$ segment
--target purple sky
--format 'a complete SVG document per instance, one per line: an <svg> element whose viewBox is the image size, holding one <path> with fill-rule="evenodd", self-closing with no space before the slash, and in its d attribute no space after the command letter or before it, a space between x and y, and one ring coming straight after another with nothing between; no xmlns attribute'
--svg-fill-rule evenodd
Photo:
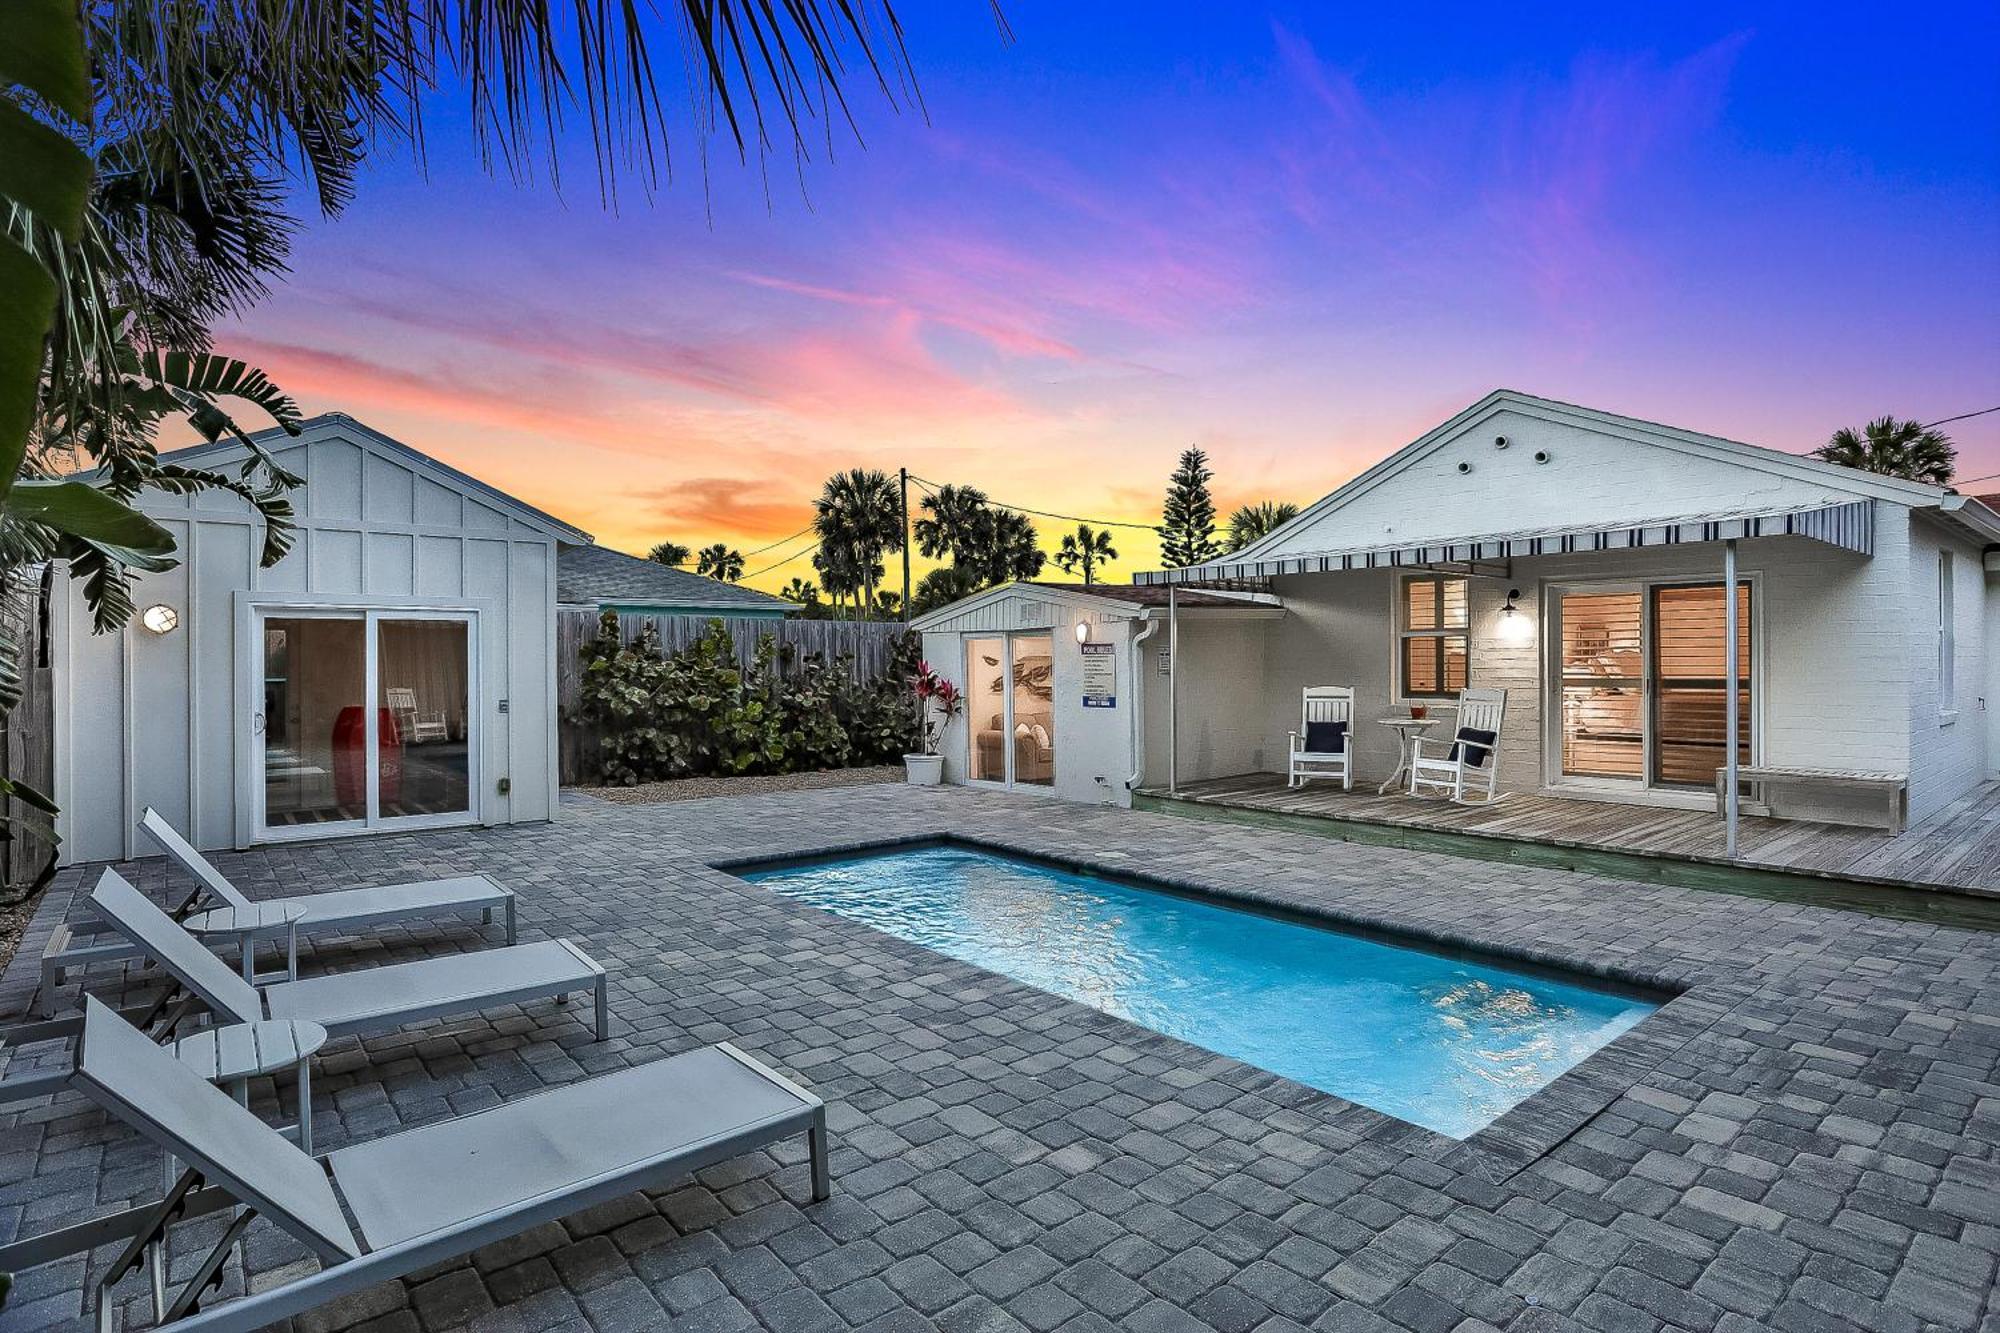
<svg viewBox="0 0 2000 1333"><path fill-rule="evenodd" d="M707 184L689 152L669 190L606 214L581 159L560 192L486 177L444 104L430 125L429 173L386 151L349 214L302 237L292 279L220 341L268 370L310 410L343 409L630 550L662 537L760 548L806 525L819 480L837 467L903 465L1025 506L1150 521L1176 452L1193 442L1212 452L1219 500L1312 499L1498 385L1797 451L1877 414L1936 418L2000 404L2000 26L1993 6L1748 9L1728 17L1478 8L1359 18L1323 7L1007 5L1015 43L1003 43L983 5L904 7L929 120L856 91L865 149L839 138L800 172L713 161ZM2000 471L2000 415L1954 426L1965 478ZM1126 534L1118 571L1153 563L1150 538ZM812 569L800 558L755 580L770 587Z"/></svg>

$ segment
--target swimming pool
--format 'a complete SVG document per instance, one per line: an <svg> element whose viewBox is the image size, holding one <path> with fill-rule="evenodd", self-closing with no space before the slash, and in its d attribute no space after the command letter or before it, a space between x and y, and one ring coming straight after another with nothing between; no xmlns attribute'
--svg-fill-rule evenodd
<svg viewBox="0 0 2000 1333"><path fill-rule="evenodd" d="M734 872L791 898L1454 1138L1466 1138L1653 1012L1658 1004L1578 979L1566 980L1379 940L975 849L923 845Z"/></svg>

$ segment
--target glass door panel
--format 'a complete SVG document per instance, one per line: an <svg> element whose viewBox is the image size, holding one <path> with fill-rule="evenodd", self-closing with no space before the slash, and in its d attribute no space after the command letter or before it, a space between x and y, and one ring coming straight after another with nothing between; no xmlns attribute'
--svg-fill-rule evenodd
<svg viewBox="0 0 2000 1333"><path fill-rule="evenodd" d="M265 827L272 829L363 822L368 817L368 767L366 749L366 622L360 618L266 616L261 622L262 714L261 759Z"/></svg>
<svg viewBox="0 0 2000 1333"><path fill-rule="evenodd" d="M471 810L471 761L469 717L469 624L463 620L382 618L375 622L382 731L377 809L381 818L465 814Z"/></svg>
<svg viewBox="0 0 2000 1333"><path fill-rule="evenodd" d="M1641 781L1645 774L1645 691L1641 617L1645 603L1637 589L1560 593L1560 762L1563 775Z"/></svg>
<svg viewBox="0 0 2000 1333"><path fill-rule="evenodd" d="M969 738L968 772L970 780L1000 783L1007 782L1007 738L1011 730L1007 717L1009 701L1006 689L1006 641L1000 638L967 639L966 686L967 729Z"/></svg>
<svg viewBox="0 0 2000 1333"><path fill-rule="evenodd" d="M1047 635L1017 635L1010 639L1013 692L1013 782L1018 785L1052 786L1054 757L1053 660L1052 637Z"/></svg>
<svg viewBox="0 0 2000 1333"><path fill-rule="evenodd" d="M1652 592L1655 693L1653 782L1663 785L1711 787L1726 758L1725 605L1721 584L1655 587ZM1746 584L1738 587L1738 670L1741 686L1737 699L1739 763L1751 763L1751 695L1754 687L1751 624L1751 588Z"/></svg>

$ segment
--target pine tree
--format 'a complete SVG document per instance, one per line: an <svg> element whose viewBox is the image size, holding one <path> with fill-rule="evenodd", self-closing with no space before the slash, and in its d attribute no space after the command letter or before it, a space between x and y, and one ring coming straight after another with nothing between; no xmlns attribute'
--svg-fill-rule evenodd
<svg viewBox="0 0 2000 1333"><path fill-rule="evenodd" d="M1170 567L1183 567L1201 563L1221 554L1221 549L1215 538L1216 509L1208 485L1213 475L1203 450L1192 446L1182 453L1167 488L1161 529L1163 562Z"/></svg>

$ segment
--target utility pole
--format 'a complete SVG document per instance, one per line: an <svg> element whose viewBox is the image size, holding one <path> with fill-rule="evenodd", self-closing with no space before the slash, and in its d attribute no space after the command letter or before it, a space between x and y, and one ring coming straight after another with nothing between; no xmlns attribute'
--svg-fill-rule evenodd
<svg viewBox="0 0 2000 1333"><path fill-rule="evenodd" d="M911 617L910 523L908 499L909 472L906 467L899 468L902 526L902 609L906 623Z"/></svg>

